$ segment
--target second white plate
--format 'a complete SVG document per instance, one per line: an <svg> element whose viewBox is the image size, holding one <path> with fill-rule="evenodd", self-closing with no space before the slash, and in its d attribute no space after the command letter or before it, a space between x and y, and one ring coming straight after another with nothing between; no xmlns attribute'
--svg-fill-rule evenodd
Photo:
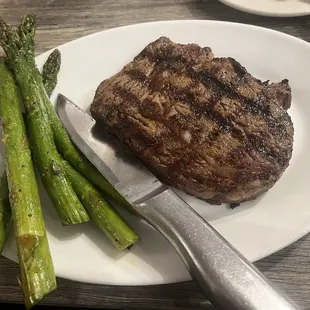
<svg viewBox="0 0 310 310"><path fill-rule="evenodd" d="M257 0L219 0L223 3L236 9L246 12L258 15L270 16L281 17L291 17L309 15L310 13L310 0Z"/></svg>

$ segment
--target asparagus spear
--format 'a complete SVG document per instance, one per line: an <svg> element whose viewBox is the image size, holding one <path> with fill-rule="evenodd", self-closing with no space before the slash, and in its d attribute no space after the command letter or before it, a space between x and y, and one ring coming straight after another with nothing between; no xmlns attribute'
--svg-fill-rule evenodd
<svg viewBox="0 0 310 310"><path fill-rule="evenodd" d="M61 63L61 55L58 49L55 49L49 56L43 67L42 75L43 81L44 86L47 94L50 97L53 91L57 84L57 77L60 69ZM33 38L32 36L32 46L34 50L34 45ZM53 132L54 130L52 126Z"/></svg>
<svg viewBox="0 0 310 310"><path fill-rule="evenodd" d="M35 64L33 56L32 38L34 34L36 19L34 15L26 15L23 19L21 25L18 29L9 26L2 20L0 20L0 42L5 52L12 67L23 98L26 111L26 116L27 128L29 132L31 146L44 186L57 210L63 225L83 223L89 221L89 217L83 206L76 195L61 166L62 159L58 152L54 143L53 134L49 121L48 115L44 106L49 100L43 84L42 78Z"/></svg>
<svg viewBox="0 0 310 310"><path fill-rule="evenodd" d="M138 240L138 236L120 216L113 206L107 202L91 183L74 169L69 163L64 160L63 165L65 171L71 182L74 189L91 217L97 225L105 234L115 247L120 250L123 250L130 247Z"/></svg>
<svg viewBox="0 0 310 310"><path fill-rule="evenodd" d="M7 181L6 173L5 173L1 176L0 181L0 255L2 252L5 240L11 224L11 218L12 218L10 205L9 200L8 182ZM1 81L0 79L0 83L2 83ZM0 97L1 99L1 95L0 93Z"/></svg>
<svg viewBox="0 0 310 310"><path fill-rule="evenodd" d="M10 204L11 206L20 266L21 270L21 281L24 294L26 308L29 308L37 303L47 294L56 288L56 280L42 213L38 188L33 167L30 148L27 139L25 127L20 109L19 97L13 76L6 63L1 59L0 64L0 114L2 122L3 139L5 147L5 163L8 183Z"/></svg>
<svg viewBox="0 0 310 310"><path fill-rule="evenodd" d="M79 172L100 190L131 211L131 206L114 188L104 177L73 144L55 110L49 101L44 101L47 110L54 136L55 143L58 150L67 161ZM57 75L59 71L61 61L60 60L60 53L56 48L49 57L44 65L42 74L44 83L48 94L50 95L57 82ZM31 45L34 47L33 39ZM30 31L30 33L34 33L34 31Z"/></svg>

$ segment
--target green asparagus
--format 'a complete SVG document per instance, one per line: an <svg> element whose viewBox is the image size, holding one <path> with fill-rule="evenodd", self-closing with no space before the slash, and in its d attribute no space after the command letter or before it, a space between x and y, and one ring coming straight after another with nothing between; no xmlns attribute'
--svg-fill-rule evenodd
<svg viewBox="0 0 310 310"><path fill-rule="evenodd" d="M89 216L78 198L66 176L61 166L62 159L57 150L54 142L54 138L45 105L49 100L48 96L44 88L42 77L35 64L33 53L32 39L35 31L35 27L36 19L34 15L26 15L23 19L21 25L18 29L9 26L2 20L0 20L0 42L14 71L16 79L22 95L25 107L27 127L29 133L31 146L44 186L57 210L63 225L77 224L89 221Z"/></svg>
<svg viewBox="0 0 310 310"><path fill-rule="evenodd" d="M11 218L12 218L10 205L9 200L8 182L7 181L6 173L5 173L1 176L0 181L0 253L1 255L3 249L4 243L10 227L11 223ZM1 81L0 79L0 83L2 83ZM0 90L1 92L1 88L0 86ZM0 97L1 99L1 95L0 93Z"/></svg>
<svg viewBox="0 0 310 310"><path fill-rule="evenodd" d="M74 189L90 216L101 230L102 230L115 247L121 251L133 245L138 240L138 236L120 216L113 206L108 203L90 182L75 170L69 163L64 160L63 165L65 171Z"/></svg>
<svg viewBox="0 0 310 310"><path fill-rule="evenodd" d="M55 143L58 150L67 161L79 172L100 190L111 198L131 211L131 206L111 185L104 177L73 144L55 110L49 101L44 101L45 104L54 136ZM57 82L57 76L60 66L60 53L56 48L49 57L44 65L42 74L44 83L48 94L50 95L52 90L55 86ZM34 42L32 39L32 45L34 49ZM30 33L34 33L34 31L30 31Z"/></svg>
<svg viewBox="0 0 310 310"><path fill-rule="evenodd" d="M35 176L30 149L20 108L19 94L11 71L5 62L1 59L0 64L0 114L2 122L3 140L5 147L5 164L8 183L10 203L11 207L19 260L21 271L21 282L24 294L26 308L29 308L36 304L47 294L57 288L56 280L42 213L38 187Z"/></svg>
<svg viewBox="0 0 310 310"><path fill-rule="evenodd" d="M42 75L43 81L44 86L47 94L50 97L57 83L57 77L60 69L61 63L61 55L59 50L55 49L49 56L43 67ZM33 49L34 47L34 43L33 41L32 43ZM33 38L32 36L32 42Z"/></svg>

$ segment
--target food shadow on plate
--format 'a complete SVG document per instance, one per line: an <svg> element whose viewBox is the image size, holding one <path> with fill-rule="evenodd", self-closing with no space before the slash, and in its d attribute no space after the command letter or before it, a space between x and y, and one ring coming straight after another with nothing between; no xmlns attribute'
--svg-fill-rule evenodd
<svg viewBox="0 0 310 310"><path fill-rule="evenodd" d="M177 189L171 188L173 190L194 209L198 213L209 222L219 221L227 217L234 216L240 213L244 213L249 212L258 205L268 192L262 194L254 200L247 201L240 204L233 205L224 203L219 205L215 204L211 204L204 200L188 194L182 191Z"/></svg>
<svg viewBox="0 0 310 310"><path fill-rule="evenodd" d="M138 235L140 240L129 249L121 251L115 248L93 221L91 221L84 226L81 231L91 244L97 247L106 255L110 258L116 261L122 259L127 255L131 253L142 259L146 256L145 263L153 268L164 277L166 271L161 269L163 256L170 252L173 252L173 248L165 238L144 220L130 213L123 208L113 203L118 212L122 216ZM178 259L177 254L171 253ZM182 264L181 260L179 264Z"/></svg>
<svg viewBox="0 0 310 310"><path fill-rule="evenodd" d="M147 265L147 268L151 268L161 275L163 280L171 278L171 274L173 271L178 272L183 269L185 270L185 267L181 259L168 241L154 228L144 220L130 213L122 207L115 205L118 211L129 223L140 237L139 241L129 250L125 251L125 255L130 253L134 254L136 258L139 258L139 263L135 262L134 265L141 264ZM173 261L175 265L168 267L172 270L167 270L167 265L162 263L164 261Z"/></svg>
<svg viewBox="0 0 310 310"><path fill-rule="evenodd" d="M96 225L91 219L90 222L86 224L85 225L81 231L82 232L84 236L86 236L90 243L100 249L103 253L109 257L114 260L117 260L122 258L127 254L127 250L121 251L120 251L114 247L104 234Z"/></svg>
<svg viewBox="0 0 310 310"><path fill-rule="evenodd" d="M208 216L207 220L212 221L218 220L223 218L227 216L234 216L240 213L244 213L250 211L251 209L256 207L256 205L260 204L261 201L268 192L261 194L260 196L253 200L244 202L239 205L233 206L232 206L228 204L223 205L225 208L225 215L222 213L211 215Z"/></svg>

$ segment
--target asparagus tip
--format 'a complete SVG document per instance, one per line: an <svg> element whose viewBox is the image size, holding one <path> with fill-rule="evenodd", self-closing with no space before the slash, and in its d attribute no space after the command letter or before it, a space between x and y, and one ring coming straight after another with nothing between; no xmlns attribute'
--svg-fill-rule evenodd
<svg viewBox="0 0 310 310"><path fill-rule="evenodd" d="M8 26L4 20L3 17L0 16L0 42L1 44L5 44L6 40L7 40L7 36L6 34Z"/></svg>
<svg viewBox="0 0 310 310"><path fill-rule="evenodd" d="M60 55L60 52L58 48L55 48L51 54L52 55Z"/></svg>
<svg viewBox="0 0 310 310"><path fill-rule="evenodd" d="M35 31L36 27L37 19L35 14L25 14L21 20L20 29L21 32L26 35L29 34L33 36L35 35Z"/></svg>
<svg viewBox="0 0 310 310"><path fill-rule="evenodd" d="M49 67L53 66L53 68L58 66L59 65L60 67L61 58L61 54L59 50L60 49L55 48L48 57L48 59L44 65L45 67ZM56 63L57 66L55 66L55 61Z"/></svg>

